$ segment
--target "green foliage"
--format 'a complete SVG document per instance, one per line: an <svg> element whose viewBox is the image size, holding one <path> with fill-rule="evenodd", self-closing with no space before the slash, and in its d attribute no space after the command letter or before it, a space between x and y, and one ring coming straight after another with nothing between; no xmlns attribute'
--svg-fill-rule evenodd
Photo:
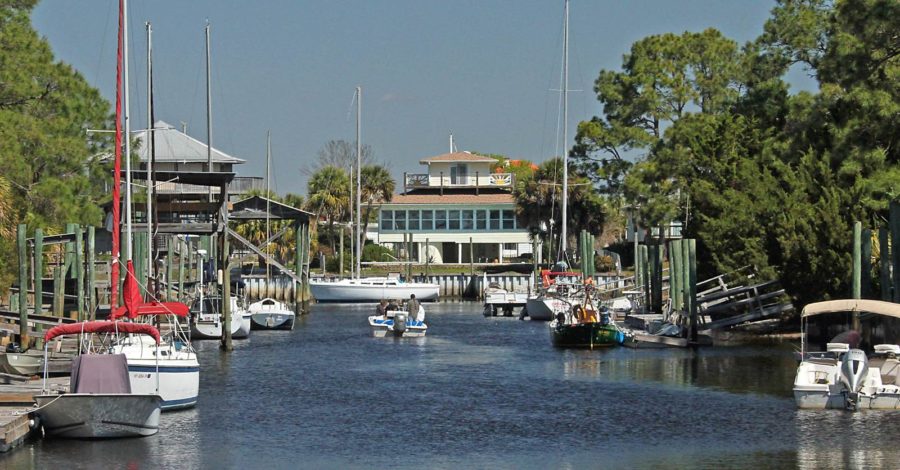
<svg viewBox="0 0 900 470"><path fill-rule="evenodd" d="M362 256L362 261L367 262L381 262L393 260L393 251L386 247L375 244L369 244L364 246Z"/></svg>
<svg viewBox="0 0 900 470"><path fill-rule="evenodd" d="M68 222L99 225L103 214L98 204L108 199L109 170L95 157L109 149L109 137L87 136L87 128L110 128L109 104L71 66L55 61L48 43L35 32L30 23L30 14L35 2L27 0L0 1L0 164L7 187L0 192L0 206L10 208L1 215L0 224L10 228L19 223L27 223L30 229L42 227L52 231L59 230ZM17 262L11 251L13 243L2 243L0 249L0 287L4 289Z"/></svg>

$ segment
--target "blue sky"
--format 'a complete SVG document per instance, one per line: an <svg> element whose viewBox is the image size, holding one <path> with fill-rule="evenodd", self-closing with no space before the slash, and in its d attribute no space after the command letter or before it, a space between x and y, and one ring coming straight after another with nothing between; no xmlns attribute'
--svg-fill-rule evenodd
<svg viewBox="0 0 900 470"><path fill-rule="evenodd" d="M186 121L189 134L206 141L205 47L203 29L207 18L212 26L213 146L249 162L238 169L240 175L264 175L266 130L272 130L273 173L278 192L306 193L306 177L299 171L329 139L355 140L355 115L350 103L357 84L363 87L362 142L373 147L376 161L387 165L398 179L403 172L425 172L418 160L447 152L451 130L458 149L502 154L539 162L555 154L560 80L563 19L563 0L191 0L129 1L130 24L132 119L134 128L146 126L145 21L152 21L156 117L177 126ZM758 36L775 1L747 0L572 0L570 6L570 91L569 115L570 145L577 123L602 112L591 87L600 69L618 69L631 44L648 35L668 32L699 31L713 26L741 44ZM49 40L57 58L74 66L111 101L114 94L117 0L43 0L33 12L34 27ZM791 82L806 88L813 86L801 71L794 72Z"/></svg>

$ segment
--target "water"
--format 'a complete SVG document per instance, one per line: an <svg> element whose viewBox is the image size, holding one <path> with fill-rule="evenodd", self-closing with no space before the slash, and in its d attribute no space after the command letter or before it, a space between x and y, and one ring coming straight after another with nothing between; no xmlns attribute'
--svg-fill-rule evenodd
<svg viewBox="0 0 900 470"><path fill-rule="evenodd" d="M253 332L249 340L236 341L233 354L221 354L217 342L197 342L202 366L200 403L195 409L162 415L160 433L149 438L108 441L36 440L0 459L0 467L9 468L493 468L900 468L900 450L896 445L900 419L898 412L796 411L790 391L796 365L790 344L708 348L697 351L612 349L596 351L559 350L551 348L546 323L482 317L480 303L427 304L428 337L415 339L372 338L365 317L375 309L371 306L318 305L289 332Z"/></svg>

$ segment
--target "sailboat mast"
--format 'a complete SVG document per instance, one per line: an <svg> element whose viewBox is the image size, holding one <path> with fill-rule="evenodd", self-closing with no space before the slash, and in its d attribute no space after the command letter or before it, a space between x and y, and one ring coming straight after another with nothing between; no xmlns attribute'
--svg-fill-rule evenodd
<svg viewBox="0 0 900 470"><path fill-rule="evenodd" d="M116 71L116 98L115 107L116 117L115 121L114 154L114 165L112 195L112 259L110 277L110 305L114 310L118 305L118 292L120 245L120 229L121 207L120 202L122 135L121 78L124 11L124 0L119 0Z"/></svg>
<svg viewBox="0 0 900 470"><path fill-rule="evenodd" d="M564 21L563 81L562 87L563 103L563 175L562 198L562 213L560 241L560 259L566 260L567 240L567 211L568 189L568 181L567 122L568 64L569 4L568 0L565 0Z"/></svg>
<svg viewBox="0 0 900 470"><path fill-rule="evenodd" d="M356 275L357 279L361 277L361 258L363 239L364 229L361 225L360 211L361 205L361 98L361 86L357 86L357 140L356 144L357 148L357 170L356 219L356 226L357 230L356 237Z"/></svg>
<svg viewBox="0 0 900 470"><path fill-rule="evenodd" d="M267 130L267 149L266 153L267 157L266 162L266 239L266 281L268 284L270 276L269 249L270 225L269 215L270 211L270 204L269 200L270 194L270 161L271 149L270 138L271 132Z"/></svg>
<svg viewBox="0 0 900 470"><path fill-rule="evenodd" d="M150 22L146 22L147 42L147 82L148 86L147 91L147 129L145 145L147 145L147 165L146 169L147 191L146 213L148 240L148 250L147 254L148 264L148 278L152 281L154 268L152 219L153 187L152 170L153 160L152 155L153 151L152 132L153 123L152 78L152 26ZM147 282L148 290L152 283Z"/></svg>
<svg viewBox="0 0 900 470"><path fill-rule="evenodd" d="M126 192L125 196L126 220L126 261L132 261L132 189L130 131L129 90L128 55L128 29L127 0L123 0L123 24L122 31L123 37L122 41L123 47L123 84L124 122L125 158L126 172Z"/></svg>
<svg viewBox="0 0 900 470"><path fill-rule="evenodd" d="M211 68L210 49L210 25L208 19L205 28L206 50L206 81L207 103L207 172L212 173L212 122L211 99L211 76L210 72ZM212 203L212 190L210 187L209 194L209 199Z"/></svg>

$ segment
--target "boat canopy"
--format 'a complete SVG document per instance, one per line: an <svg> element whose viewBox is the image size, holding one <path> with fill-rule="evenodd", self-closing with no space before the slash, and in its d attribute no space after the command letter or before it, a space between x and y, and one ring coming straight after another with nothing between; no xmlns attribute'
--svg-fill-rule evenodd
<svg viewBox="0 0 900 470"><path fill-rule="evenodd" d="M875 300L861 299L840 299L809 304L804 308L801 314L801 318L805 318L822 314L846 312L854 312L869 313L893 317L900 318L900 304L896 303Z"/></svg>
<svg viewBox="0 0 900 470"><path fill-rule="evenodd" d="M87 321L83 322L61 325L56 326L47 331L44 337L44 341L48 342L54 338L65 335L72 335L86 333L118 333L145 334L154 338L158 345L160 341L160 335L157 329L153 326L149 324L112 321Z"/></svg>

